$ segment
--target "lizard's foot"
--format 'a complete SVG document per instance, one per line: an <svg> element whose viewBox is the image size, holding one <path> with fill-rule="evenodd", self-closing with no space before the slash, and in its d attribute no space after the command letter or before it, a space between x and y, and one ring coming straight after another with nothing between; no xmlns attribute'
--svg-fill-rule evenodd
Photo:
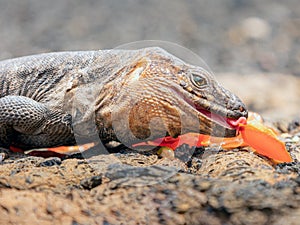
<svg viewBox="0 0 300 225"><path fill-rule="evenodd" d="M75 142L72 130L72 116L61 111L54 110L44 104L24 96L6 96L1 98L0 99L0 146L7 146L14 145L26 149L44 147L50 146L67 145L71 144Z"/></svg>

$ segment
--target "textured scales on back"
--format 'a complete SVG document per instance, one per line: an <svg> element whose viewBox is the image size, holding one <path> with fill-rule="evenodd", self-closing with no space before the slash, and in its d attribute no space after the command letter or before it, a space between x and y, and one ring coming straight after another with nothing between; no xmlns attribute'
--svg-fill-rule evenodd
<svg viewBox="0 0 300 225"><path fill-rule="evenodd" d="M146 138L155 138L167 135L175 136L187 132L197 132L219 136L235 136L235 128L226 119L237 119L242 116L248 116L244 105L236 96L220 86L208 72L199 67L190 65L159 48L147 48L138 50L114 50L50 53L7 60L0 62L0 146L5 147L12 145L26 149L30 148L77 144L73 134L89 137L92 123L100 139L104 142L116 140L127 144L131 144Z"/></svg>

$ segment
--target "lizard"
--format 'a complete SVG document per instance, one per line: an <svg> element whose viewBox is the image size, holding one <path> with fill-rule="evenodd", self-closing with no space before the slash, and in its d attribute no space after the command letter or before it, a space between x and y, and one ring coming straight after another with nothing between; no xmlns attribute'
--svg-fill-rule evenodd
<svg viewBox="0 0 300 225"><path fill-rule="evenodd" d="M0 62L0 147L7 148L12 145L24 149L69 145L76 145L75 131L79 132L79 136L89 137L94 131L103 143L115 140L131 144L147 138L156 138L162 135L169 135L175 137L184 132L193 132L215 136L232 137L237 135L235 126L239 119L247 117L247 109L241 100L235 95L220 85L212 74L201 67L189 64L159 47L150 47L134 50L119 50L71 51L46 53L5 60ZM90 120L95 125L85 127Z"/></svg>

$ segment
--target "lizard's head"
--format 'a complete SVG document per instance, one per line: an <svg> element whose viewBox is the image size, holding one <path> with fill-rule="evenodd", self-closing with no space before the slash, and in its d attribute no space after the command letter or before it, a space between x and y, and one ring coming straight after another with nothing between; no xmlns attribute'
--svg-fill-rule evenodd
<svg viewBox="0 0 300 225"><path fill-rule="evenodd" d="M112 120L115 121L114 128L122 137L130 134L128 132L123 134L121 129L115 127L124 127L127 122L130 130L130 131L137 139L144 139L149 137L155 138L167 135L176 136L183 133L192 132L206 134L214 136L231 137L236 135L236 124L247 117L247 111L244 105L239 98L219 85L215 79L211 74L200 67L190 65L185 63L179 59L159 48L148 48L140 51L136 60L126 70L122 70L122 75L119 76L118 89L119 92L114 100L113 116Z"/></svg>

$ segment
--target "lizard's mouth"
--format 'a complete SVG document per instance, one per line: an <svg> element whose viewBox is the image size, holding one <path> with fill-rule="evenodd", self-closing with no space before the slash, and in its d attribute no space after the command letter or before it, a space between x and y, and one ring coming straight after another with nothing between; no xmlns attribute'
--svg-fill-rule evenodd
<svg viewBox="0 0 300 225"><path fill-rule="evenodd" d="M236 129L237 128L239 124L246 124L247 120L245 116L244 118L243 116L236 119L232 118L228 118L212 112L204 109L196 109L202 114L214 121L225 127L232 129Z"/></svg>
<svg viewBox="0 0 300 225"><path fill-rule="evenodd" d="M244 124L248 123L246 117L242 116L235 118L231 118L217 114L208 110L202 108L196 107L197 111L209 121L210 121L215 124L214 125L210 135L215 136L222 136L226 137L235 136L237 132L237 130L240 124Z"/></svg>

